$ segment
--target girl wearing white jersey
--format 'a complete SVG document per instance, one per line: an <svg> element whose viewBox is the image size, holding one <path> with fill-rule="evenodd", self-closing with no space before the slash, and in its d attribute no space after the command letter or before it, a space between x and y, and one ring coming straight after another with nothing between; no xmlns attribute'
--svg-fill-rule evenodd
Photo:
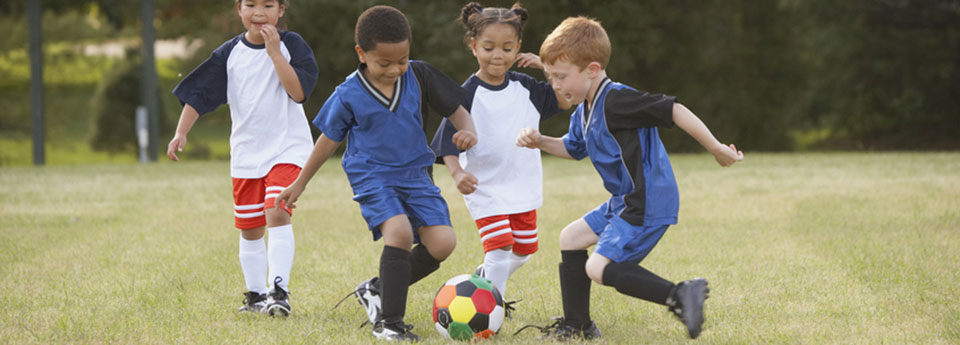
<svg viewBox="0 0 960 345"><path fill-rule="evenodd" d="M549 84L510 70L515 61L521 67L542 68L538 56L527 53L519 54L523 26L527 17L527 11L516 3L512 8L485 8L473 1L463 7L460 20L466 30L465 41L479 62L479 70L463 84L468 94L464 106L471 112L480 141L475 147L463 152L456 149L451 138L456 129L444 120L433 140L432 147L449 170L465 200L467 208L476 222L485 253L484 261L477 271L491 281L501 293L505 293L506 280L538 250L538 232L536 211L542 204L542 172L540 152L516 146L516 136L525 127L538 128L540 122L571 106L559 100Z"/></svg>

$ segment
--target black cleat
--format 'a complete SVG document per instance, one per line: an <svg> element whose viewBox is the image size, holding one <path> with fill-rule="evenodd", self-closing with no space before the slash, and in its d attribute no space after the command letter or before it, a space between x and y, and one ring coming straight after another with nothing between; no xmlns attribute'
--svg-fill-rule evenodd
<svg viewBox="0 0 960 345"><path fill-rule="evenodd" d="M590 321L589 325L584 327L577 327L571 324L563 317L553 317L554 323L544 327L529 325L523 327L513 334L516 335L528 328L535 328L541 331L540 339L563 341L574 339L585 340L591 340L601 337L601 332L593 321Z"/></svg>
<svg viewBox="0 0 960 345"><path fill-rule="evenodd" d="M243 312L262 313L266 307L268 302L268 296L265 294L261 294L253 291L249 291L244 294L245 298L244 299L243 304L238 311Z"/></svg>
<svg viewBox="0 0 960 345"><path fill-rule="evenodd" d="M287 317L291 314L292 309L289 303L289 293L279 286L279 283L283 280L279 276L275 278L274 285L274 290L269 295L269 301L264 312L271 316Z"/></svg>
<svg viewBox="0 0 960 345"><path fill-rule="evenodd" d="M420 337L411 331L414 326L405 324L401 321L393 324L387 324L382 320L374 324L373 334L378 340L399 341L405 341L416 342L420 340Z"/></svg>
<svg viewBox="0 0 960 345"><path fill-rule="evenodd" d="M695 339L700 335L704 321L703 310L704 301L708 296L709 290L707 281L703 278L696 278L679 283L675 292L673 306L669 308L685 325L691 339Z"/></svg>
<svg viewBox="0 0 960 345"><path fill-rule="evenodd" d="M377 285L378 279L376 276L360 283L356 288L353 294L354 294L358 301L364 308L367 314L369 320L367 322L375 325L380 320L381 312L381 305L380 290Z"/></svg>

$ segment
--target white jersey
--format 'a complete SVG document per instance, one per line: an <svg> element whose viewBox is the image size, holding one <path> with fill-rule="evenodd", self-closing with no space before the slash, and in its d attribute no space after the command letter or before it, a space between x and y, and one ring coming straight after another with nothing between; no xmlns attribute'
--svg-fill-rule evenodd
<svg viewBox="0 0 960 345"><path fill-rule="evenodd" d="M458 155L461 166L478 179L477 191L464 196L466 205L474 220L491 216L521 213L542 207L542 170L540 150L515 146L516 138L522 128L529 127L538 129L541 121L559 112L555 95L550 85L521 73L510 71L501 85L489 85L473 75L463 85L468 94L465 106L470 112L477 132L478 144L466 151L460 153L451 141L455 129L445 120L434 138L432 146L439 156Z"/></svg>
<svg viewBox="0 0 960 345"><path fill-rule="evenodd" d="M260 178L266 176L274 165L287 163L302 167L311 153L313 140L302 105L290 98L280 81L272 61L266 51L264 44L255 45L246 40L242 34L218 47L211 56L180 82L173 92L182 103L191 105L202 115L225 103L229 105L232 124L230 139L231 155L231 176L235 178ZM311 93L317 78L318 70L312 51L302 38L294 32L280 32L282 54L294 68L306 97Z"/></svg>

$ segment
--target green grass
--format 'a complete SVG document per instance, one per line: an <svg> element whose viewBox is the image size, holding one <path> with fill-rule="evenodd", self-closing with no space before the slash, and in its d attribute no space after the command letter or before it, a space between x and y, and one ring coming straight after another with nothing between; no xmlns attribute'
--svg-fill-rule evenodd
<svg viewBox="0 0 960 345"><path fill-rule="evenodd" d="M180 163L89 165L34 167L0 167L0 282L0 343L19 344L84 343L172 343L309 344L372 343L369 329L356 329L366 316L352 299L335 310L332 306L361 280L375 274L382 242L371 242L338 161L330 161L312 181L294 216L297 250L291 286L294 315L285 320L237 314L243 285L237 258L237 232L232 228L231 189L227 162L189 162ZM960 284L960 153L913 153L749 154L746 161L732 168L720 168L707 155L674 155L673 162L681 193L680 223L669 231L643 265L673 281L704 275L711 283L711 297L707 302L707 322L698 344L960 344ZM557 282L557 236L561 228L607 198L589 163L547 159L545 163L545 205L540 209L541 251L509 281L510 299L523 298L516 315L492 343L523 344L535 342L536 331L509 335L525 324L546 324L548 317L562 313ZM608 287L593 286L592 314L605 336L599 343L688 344L683 328L663 307L627 298ZM448 343L433 330L429 314L433 294L446 278L472 271L483 258L475 229L443 166L437 169L438 182L449 202L460 245L439 271L411 288L407 319L428 344Z"/></svg>

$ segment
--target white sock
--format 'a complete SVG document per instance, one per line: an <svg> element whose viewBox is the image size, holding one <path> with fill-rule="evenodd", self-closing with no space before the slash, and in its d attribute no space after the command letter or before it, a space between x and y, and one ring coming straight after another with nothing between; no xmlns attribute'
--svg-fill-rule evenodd
<svg viewBox="0 0 960 345"><path fill-rule="evenodd" d="M513 273L522 266L530 259L530 255L518 255L514 252L510 252L510 262L509 275L507 276L512 276Z"/></svg>
<svg viewBox="0 0 960 345"><path fill-rule="evenodd" d="M484 259L484 274L485 278L489 279L500 292L501 296L505 296L505 290L506 282L510 274L510 258L511 250L494 249L486 253Z"/></svg>
<svg viewBox="0 0 960 345"><path fill-rule="evenodd" d="M263 238L255 240L246 240L241 236L239 242L239 258L243 274L245 279L247 290L265 294L268 290L265 279L267 271L267 255L266 246Z"/></svg>
<svg viewBox="0 0 960 345"><path fill-rule="evenodd" d="M269 262L269 268L268 283L273 284L277 276L282 279L278 285L285 290L288 290L289 277L293 261L295 250L295 242L292 224L288 224L280 226L268 228L269 238L269 248L268 252Z"/></svg>

